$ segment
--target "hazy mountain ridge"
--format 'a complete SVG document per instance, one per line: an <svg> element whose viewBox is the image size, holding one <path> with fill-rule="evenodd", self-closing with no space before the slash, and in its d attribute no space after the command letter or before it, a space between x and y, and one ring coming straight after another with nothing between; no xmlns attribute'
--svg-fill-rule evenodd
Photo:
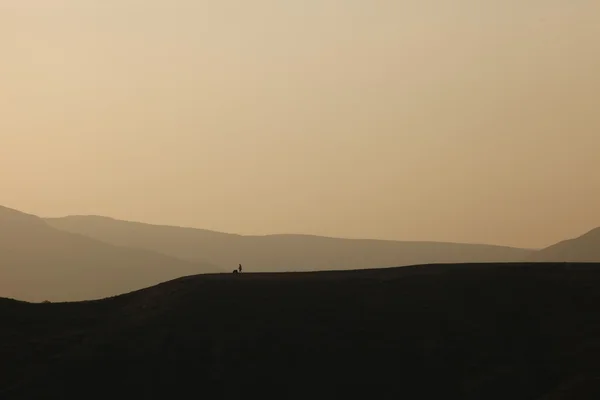
<svg viewBox="0 0 600 400"><path fill-rule="evenodd" d="M139 289L174 278L202 273L229 272L241 262L249 272L277 272L364 269L442 263L469 263L539 261L554 262L600 262L600 229L595 229L580 237L562 242L539 251L490 245L435 242L403 242L367 239L347 239L297 234L277 234L261 236L246 236L193 228L155 225L97 216L75 216L45 219L0 206L0 296L35 301L83 300L106 297Z"/></svg>
<svg viewBox="0 0 600 400"><path fill-rule="evenodd" d="M576 238L565 240L532 254L530 260L538 262L600 262L600 228L596 228Z"/></svg>
<svg viewBox="0 0 600 400"><path fill-rule="evenodd" d="M182 276L208 272L221 272L216 266L186 261L144 249L136 249L113 245L95 240L87 236L55 229L38 217L2 207L0 211L0 296L32 301L69 301L102 298L128 292Z"/></svg>
<svg viewBox="0 0 600 400"><path fill-rule="evenodd" d="M294 271L351 269L403 266L419 264L469 262L514 262L526 260L534 250L489 245L435 242L401 241L364 239L350 239L294 234L276 234L260 236L247 236L217 232L207 230L124 221L98 216L71 216L45 219L55 228L84 235L113 244L152 250L190 261L205 260L210 263L232 269L240 262L251 271L273 272Z"/></svg>
<svg viewBox="0 0 600 400"><path fill-rule="evenodd" d="M11 227L14 229L22 228L39 227L47 226L47 223L41 218L37 216L30 214L22 212L9 208L0 205L0 228L9 224L13 224Z"/></svg>

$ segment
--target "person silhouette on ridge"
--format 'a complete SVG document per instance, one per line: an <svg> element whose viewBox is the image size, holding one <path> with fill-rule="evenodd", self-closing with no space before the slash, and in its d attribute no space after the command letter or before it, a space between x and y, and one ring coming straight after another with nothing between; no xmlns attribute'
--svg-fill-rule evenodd
<svg viewBox="0 0 600 400"><path fill-rule="evenodd" d="M242 271L242 266L240 263L238 269L239 273L243 272Z"/></svg>

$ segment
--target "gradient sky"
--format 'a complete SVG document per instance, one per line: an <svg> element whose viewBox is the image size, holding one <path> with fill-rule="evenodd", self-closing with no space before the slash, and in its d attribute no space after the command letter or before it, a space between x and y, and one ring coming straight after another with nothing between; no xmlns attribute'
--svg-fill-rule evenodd
<svg viewBox="0 0 600 400"><path fill-rule="evenodd" d="M189 226L246 234L305 233L350 237L471 242L540 247L600 226L600 4L597 0L252 0L0 0L0 204L40 215L97 214L124 219Z"/></svg>

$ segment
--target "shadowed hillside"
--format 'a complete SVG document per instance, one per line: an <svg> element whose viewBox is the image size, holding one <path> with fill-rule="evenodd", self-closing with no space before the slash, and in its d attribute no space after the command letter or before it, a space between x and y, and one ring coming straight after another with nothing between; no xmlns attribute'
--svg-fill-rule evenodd
<svg viewBox="0 0 600 400"><path fill-rule="evenodd" d="M288 271L355 269L413 265L430 263L483 262L503 262L524 261L533 251L528 250L486 245L422 242L405 242L374 240L353 240L304 235L241 236L198 229L162 226L115 220L110 218L93 216L73 216L63 218L47 219L48 223L59 229L84 235L113 244L152 250L191 261L204 261L225 267L243 263L248 270L273 272Z"/></svg>
<svg viewBox="0 0 600 400"><path fill-rule="evenodd" d="M32 301L55 300L83 300L106 297L127 292L186 275L220 271L215 267L207 264L193 263L142 249L132 249L108 244L80 235L65 232L50 227L43 219L0 206L0 296Z"/></svg>
<svg viewBox="0 0 600 400"><path fill-rule="evenodd" d="M600 262L600 228L597 228L577 238L566 240L532 254L530 260L540 262Z"/></svg>
<svg viewBox="0 0 600 400"><path fill-rule="evenodd" d="M537 399L541 400L592 399L599 390L600 358L600 264L490 264L486 265L440 265L357 271L275 274L221 274L187 277L118 297L92 302L61 304L30 304L0 299L0 398L7 400L42 398L80 399L103 399L113 397L157 399L199 397L214 399L266 398L281 399L342 399L346 398L409 399Z"/></svg>

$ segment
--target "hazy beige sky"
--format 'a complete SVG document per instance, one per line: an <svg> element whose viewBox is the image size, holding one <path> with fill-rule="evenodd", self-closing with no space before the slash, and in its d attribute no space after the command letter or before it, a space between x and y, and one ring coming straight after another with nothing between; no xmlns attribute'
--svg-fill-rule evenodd
<svg viewBox="0 0 600 400"><path fill-rule="evenodd" d="M0 0L0 204L44 216L99 214L125 219L191 226L245 234L306 233L351 237L478 242L538 247L600 226L600 4L597 0L301 0Z"/></svg>

